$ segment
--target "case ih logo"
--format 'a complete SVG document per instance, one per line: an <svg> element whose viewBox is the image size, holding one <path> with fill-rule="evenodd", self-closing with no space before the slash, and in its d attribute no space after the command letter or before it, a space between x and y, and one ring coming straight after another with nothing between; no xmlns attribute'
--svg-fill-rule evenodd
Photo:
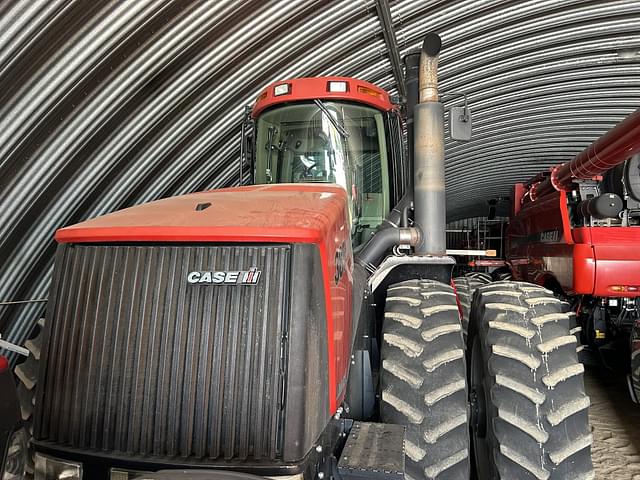
<svg viewBox="0 0 640 480"><path fill-rule="evenodd" d="M540 233L539 236L539 241L543 243L555 243L559 241L560 237L560 231L556 230L551 230L553 231L545 231Z"/></svg>
<svg viewBox="0 0 640 480"><path fill-rule="evenodd" d="M262 272L254 267L246 271L195 271L188 273L187 278L188 283L193 284L213 284L236 285L254 285L258 283L261 273Z"/></svg>

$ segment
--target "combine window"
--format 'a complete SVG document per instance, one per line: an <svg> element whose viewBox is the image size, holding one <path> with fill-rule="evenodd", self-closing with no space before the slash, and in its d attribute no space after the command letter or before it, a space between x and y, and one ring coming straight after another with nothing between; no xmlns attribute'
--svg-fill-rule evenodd
<svg viewBox="0 0 640 480"><path fill-rule="evenodd" d="M350 196L354 238L355 244L369 230L375 228L389 212L389 178L383 113L373 108L342 102L308 102L278 107L264 113L257 120L256 142L255 183L331 183L343 186Z"/></svg>

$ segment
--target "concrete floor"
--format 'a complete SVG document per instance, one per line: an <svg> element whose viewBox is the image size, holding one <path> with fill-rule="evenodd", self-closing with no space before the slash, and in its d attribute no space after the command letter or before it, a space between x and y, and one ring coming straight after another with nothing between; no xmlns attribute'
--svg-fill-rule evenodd
<svg viewBox="0 0 640 480"><path fill-rule="evenodd" d="M627 389L626 380L622 377L615 377L609 372L588 367L585 379L586 387L592 402L590 411L591 423L594 437L593 456L597 479L610 480L640 480L640 406L633 403L630 399Z"/></svg>

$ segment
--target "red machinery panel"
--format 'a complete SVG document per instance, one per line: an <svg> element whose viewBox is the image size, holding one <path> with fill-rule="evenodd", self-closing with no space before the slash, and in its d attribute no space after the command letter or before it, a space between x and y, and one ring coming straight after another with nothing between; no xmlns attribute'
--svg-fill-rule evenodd
<svg viewBox="0 0 640 480"><path fill-rule="evenodd" d="M56 240L61 243L168 242L241 242L312 243L318 245L322 262L326 303L329 369L329 396L331 412L335 412L345 395L350 356L351 340L352 269L353 264L346 191L341 187L324 184L276 184L223 189L169 198L130 208L58 230ZM336 284L335 273L338 269L345 271Z"/></svg>

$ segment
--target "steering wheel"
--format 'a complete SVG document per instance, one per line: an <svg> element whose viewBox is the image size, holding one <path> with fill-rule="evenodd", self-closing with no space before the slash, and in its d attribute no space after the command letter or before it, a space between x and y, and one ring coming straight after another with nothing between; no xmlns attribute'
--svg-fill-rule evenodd
<svg viewBox="0 0 640 480"><path fill-rule="evenodd" d="M303 174L303 178L306 178L313 177L312 169L314 169L317 165L317 163L315 162L310 165L311 166L305 167Z"/></svg>

